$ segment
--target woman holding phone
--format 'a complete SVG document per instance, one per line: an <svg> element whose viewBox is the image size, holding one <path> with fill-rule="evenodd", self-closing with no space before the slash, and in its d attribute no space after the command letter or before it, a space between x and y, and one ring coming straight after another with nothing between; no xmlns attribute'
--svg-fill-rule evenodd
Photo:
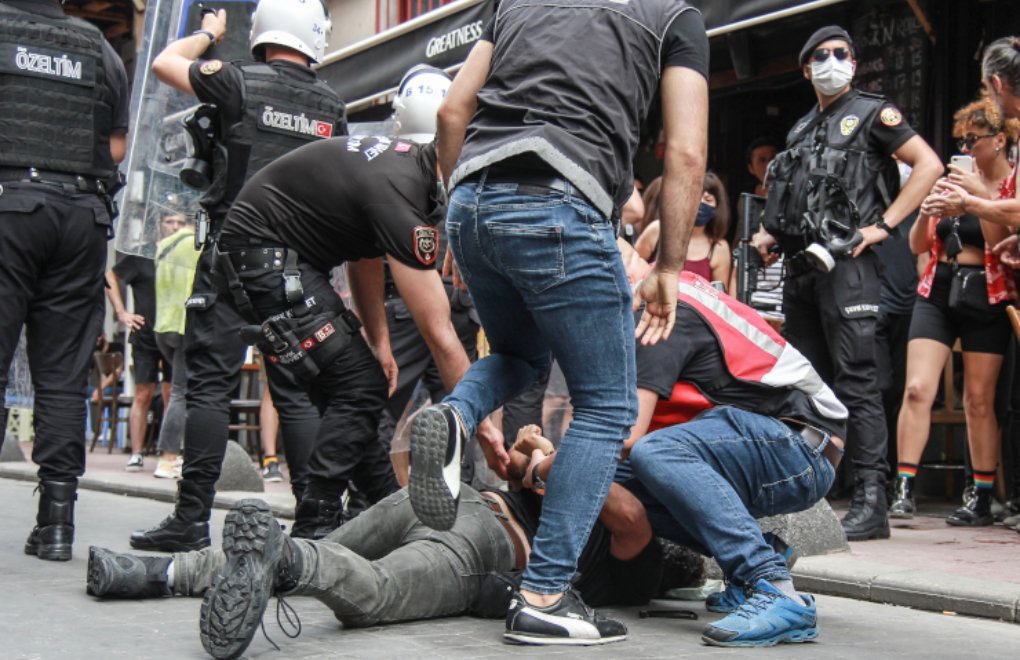
<svg viewBox="0 0 1020 660"><path fill-rule="evenodd" d="M925 215L925 207L910 233L910 248L916 255L929 251L931 258L920 282L909 333L906 386L897 429L899 459L894 501L889 511L890 518L912 518L914 513L913 483L930 430L930 415L943 367L958 339L962 344L964 373L964 407L976 495L946 519L948 524L959 526L992 525L991 500L1000 447L1000 437L994 406L996 384L1011 330L1005 311L1005 302L1015 298L1012 275L989 248L1006 235L1007 229L986 241L979 218L965 213L958 217ZM986 97L961 108L954 116L954 135L963 158L955 157L950 165L950 179L976 197L998 198L1012 168L1007 156L1016 143L1020 122L1004 120L996 104Z"/></svg>

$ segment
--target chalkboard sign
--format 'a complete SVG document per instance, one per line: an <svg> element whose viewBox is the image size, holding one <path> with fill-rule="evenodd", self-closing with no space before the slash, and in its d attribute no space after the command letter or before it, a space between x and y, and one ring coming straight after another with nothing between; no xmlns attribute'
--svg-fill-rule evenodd
<svg viewBox="0 0 1020 660"><path fill-rule="evenodd" d="M929 53L929 41L924 29L908 5L904 3L877 8L862 15L853 22L851 33L856 50L857 67L854 86L863 91L883 95L900 108L908 122L917 132L924 133Z"/></svg>

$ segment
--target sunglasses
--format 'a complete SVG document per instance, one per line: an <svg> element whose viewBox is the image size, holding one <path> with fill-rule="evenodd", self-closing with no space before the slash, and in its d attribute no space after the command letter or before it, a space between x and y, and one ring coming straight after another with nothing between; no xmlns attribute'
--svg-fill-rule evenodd
<svg viewBox="0 0 1020 660"><path fill-rule="evenodd" d="M995 136L994 132L993 133L978 135L968 134L964 138L956 140L956 144L959 150L972 150L978 140Z"/></svg>
<svg viewBox="0 0 1020 660"><path fill-rule="evenodd" d="M829 59L830 55L835 56L837 60L844 61L851 57L852 54L849 48L845 47L838 47L833 49L827 48L818 48L812 53L811 57L815 62L820 63L824 62Z"/></svg>

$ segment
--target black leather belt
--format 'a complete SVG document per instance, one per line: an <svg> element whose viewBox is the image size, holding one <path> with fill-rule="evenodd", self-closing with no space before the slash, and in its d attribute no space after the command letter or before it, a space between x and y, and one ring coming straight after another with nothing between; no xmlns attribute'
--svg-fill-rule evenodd
<svg viewBox="0 0 1020 660"><path fill-rule="evenodd" d="M101 180L67 173L29 168L0 167L0 181L11 182L15 181L24 182L44 183L58 185L66 184L75 186L78 191L99 194L105 193L106 186Z"/></svg>
<svg viewBox="0 0 1020 660"><path fill-rule="evenodd" d="M476 182L480 180L484 171L486 183L507 183L518 184L517 192L524 194L530 192L527 188L539 189L542 195L550 190L566 193L568 183L562 176L547 170L534 170L510 167L492 166L469 175L464 182Z"/></svg>
<svg viewBox="0 0 1020 660"><path fill-rule="evenodd" d="M822 454L832 465L834 469L837 469L843 456L843 450L832 442L830 436L812 427L799 422L788 420L782 420L786 425L797 433L811 446L816 449L824 442L829 439L822 450Z"/></svg>

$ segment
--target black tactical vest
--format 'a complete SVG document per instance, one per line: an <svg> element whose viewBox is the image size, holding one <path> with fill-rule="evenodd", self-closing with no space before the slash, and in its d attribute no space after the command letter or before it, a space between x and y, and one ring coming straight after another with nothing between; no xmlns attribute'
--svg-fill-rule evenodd
<svg viewBox="0 0 1020 660"><path fill-rule="evenodd" d="M345 116L344 104L336 93L321 80L311 81L288 75L267 64L255 62L238 63L244 81L242 117L236 124L223 127L213 159L214 179L209 190L202 198L202 203L213 218L223 218L243 186L254 174L277 158L311 141L333 137L337 123Z"/></svg>
<svg viewBox="0 0 1020 660"><path fill-rule="evenodd" d="M859 226L871 225L878 221L898 191L898 172L891 158L883 156L877 164L873 155L869 160L869 137L872 125L886 100L880 96L854 90L839 99L823 113L819 113L817 106L797 123L787 136L787 149L776 156L769 168L771 180L764 216L764 225L767 231L778 239L787 253L793 253L817 239L820 218L827 211L847 219L851 213L857 213Z"/></svg>
<svg viewBox="0 0 1020 660"><path fill-rule="evenodd" d="M82 20L69 17L58 18L32 13L0 3L0 166L33 168L105 179L116 170L109 146L115 100L107 81L103 60L103 36L97 28Z"/></svg>
<svg viewBox="0 0 1020 660"><path fill-rule="evenodd" d="M676 16L696 9L678 0L505 0L499 4L494 29L494 48L488 79L478 94L478 109L470 122L457 168L451 178L451 185L482 168L523 153L534 153L580 190L595 207L609 219L626 201L632 191L632 164L641 126L658 91L661 72L660 54L663 37Z"/></svg>

